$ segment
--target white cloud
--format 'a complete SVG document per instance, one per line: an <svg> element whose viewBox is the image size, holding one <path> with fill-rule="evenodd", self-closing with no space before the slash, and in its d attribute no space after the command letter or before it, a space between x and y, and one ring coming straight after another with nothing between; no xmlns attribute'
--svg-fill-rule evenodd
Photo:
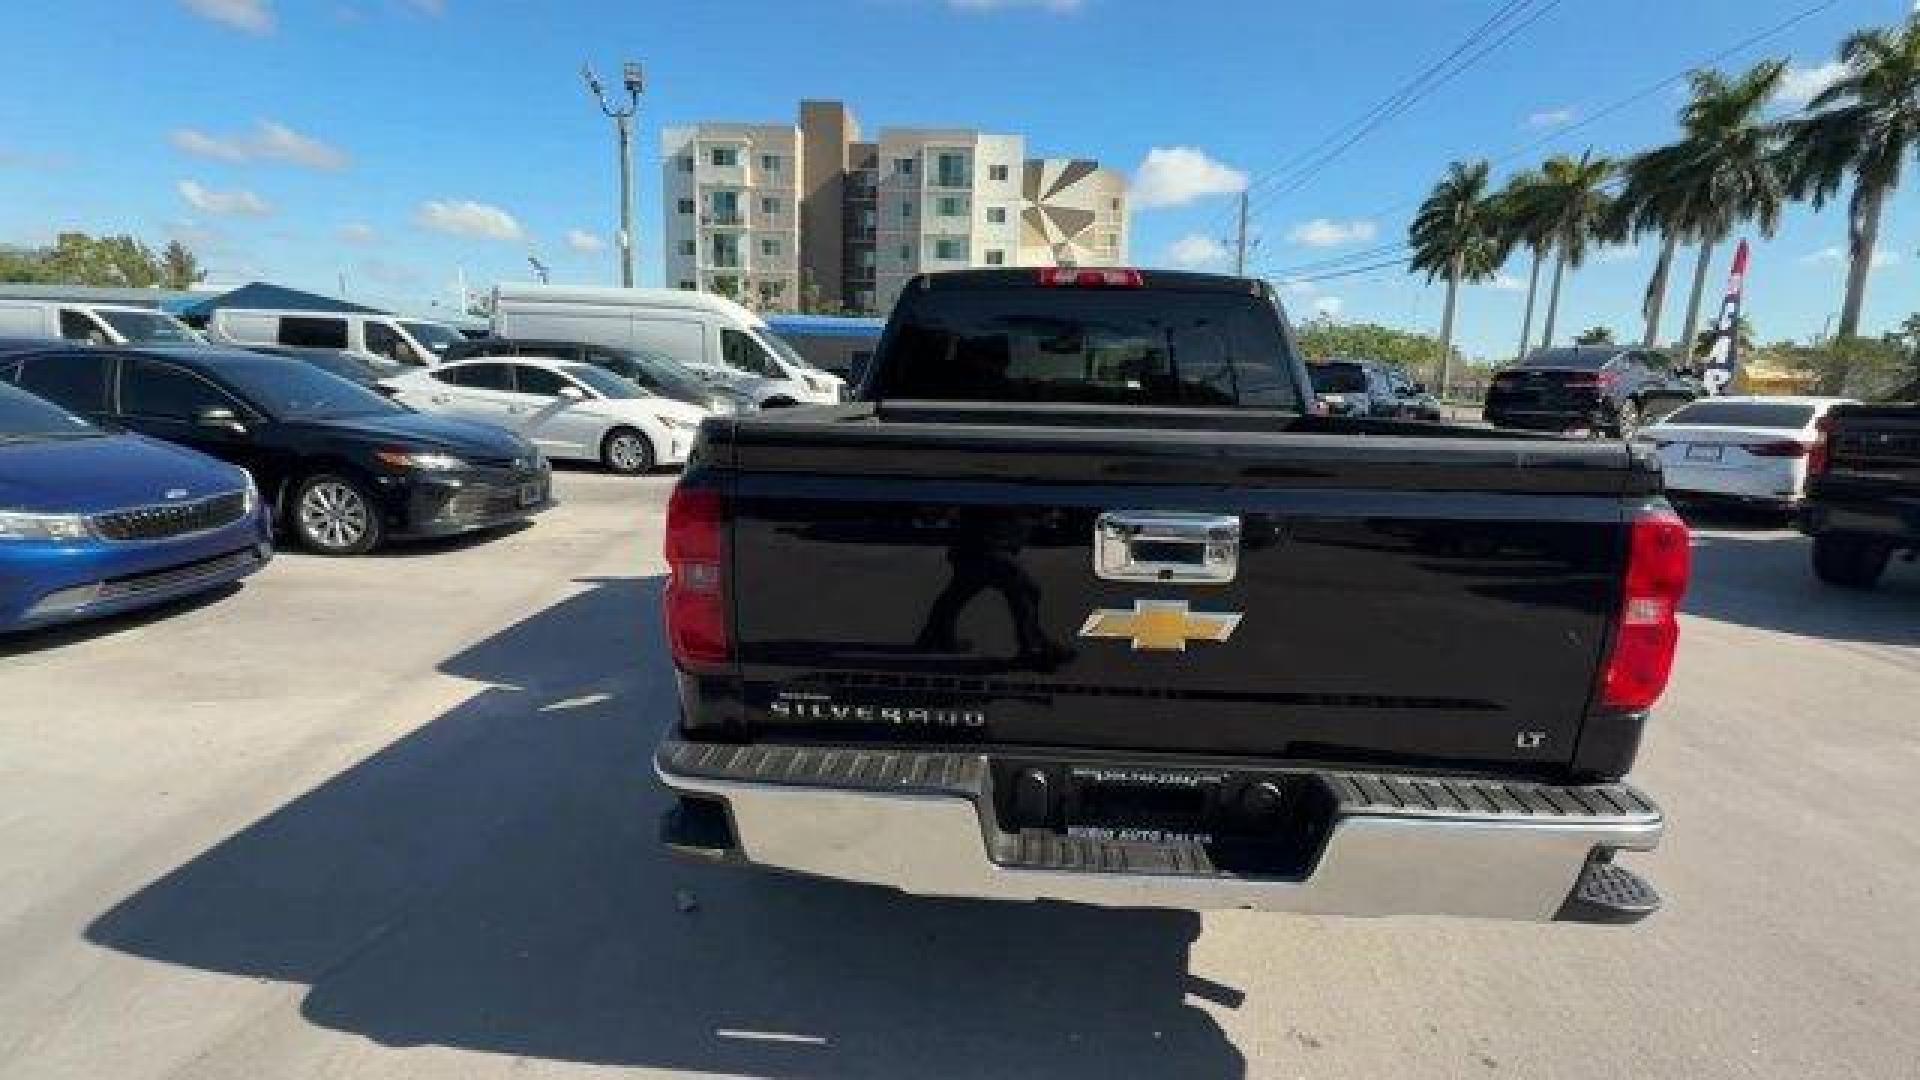
<svg viewBox="0 0 1920 1080"><path fill-rule="evenodd" d="M1529 115L1526 120L1526 127L1541 130L1563 127L1573 122L1577 115L1572 109L1563 107L1537 111Z"/></svg>
<svg viewBox="0 0 1920 1080"><path fill-rule="evenodd" d="M1316 218L1298 225L1289 233L1288 238L1291 243L1302 246L1318 248L1337 247L1372 240L1377 234L1377 226L1372 220L1358 219L1344 222L1326 218Z"/></svg>
<svg viewBox="0 0 1920 1080"><path fill-rule="evenodd" d="M579 253L595 253L604 250L606 245L603 239L594 233L579 229L571 229L566 232L565 242L570 249Z"/></svg>
<svg viewBox="0 0 1920 1080"><path fill-rule="evenodd" d="M1524 291L1526 287L1526 282L1518 277L1501 271L1484 283L1488 287L1495 290L1513 292Z"/></svg>
<svg viewBox="0 0 1920 1080"><path fill-rule="evenodd" d="M1200 233L1193 233L1182 237L1169 246L1166 253L1166 261L1177 267L1192 269L1217 267L1225 263L1229 254L1225 245L1213 237Z"/></svg>
<svg viewBox="0 0 1920 1080"><path fill-rule="evenodd" d="M1641 249L1636 245L1610 246L1602 248L1597 257L1597 261L1604 264L1629 262L1639 259L1641 255Z"/></svg>
<svg viewBox="0 0 1920 1080"><path fill-rule="evenodd" d="M1085 4L1085 0L947 0L947 6L955 10L963 11L982 12L1024 8L1036 9L1053 13L1070 13L1081 9Z"/></svg>
<svg viewBox="0 0 1920 1080"><path fill-rule="evenodd" d="M1166 207L1184 205L1202 197L1240 192L1247 187L1247 174L1213 159L1197 148L1183 146L1151 148L1134 175L1131 193L1133 204L1140 208Z"/></svg>
<svg viewBox="0 0 1920 1080"><path fill-rule="evenodd" d="M270 0L181 0L185 7L202 17L250 34L263 35L271 32L275 26Z"/></svg>
<svg viewBox="0 0 1920 1080"><path fill-rule="evenodd" d="M1316 315L1323 316L1330 319L1337 318L1342 310L1344 302L1341 297L1330 295L1323 295L1316 298L1313 303L1313 309Z"/></svg>
<svg viewBox="0 0 1920 1080"><path fill-rule="evenodd" d="M1806 106L1813 98L1846 73L1847 66L1838 60L1812 67L1788 66L1773 100L1777 104L1798 108Z"/></svg>
<svg viewBox="0 0 1920 1080"><path fill-rule="evenodd" d="M514 241L524 236L524 231L516 219L498 207L470 200L431 200L421 203L414 220L420 227L453 235Z"/></svg>
<svg viewBox="0 0 1920 1080"><path fill-rule="evenodd" d="M355 222L341 226L337 231L337 237L343 242L359 245L371 244L378 240L378 232L368 224Z"/></svg>
<svg viewBox="0 0 1920 1080"><path fill-rule="evenodd" d="M190 155L232 163L270 161L327 171L335 171L345 168L349 160L345 152L322 141L300 133L280 123L262 119L251 133L222 137L211 135L198 129L184 128L173 130L167 138L175 148Z"/></svg>
<svg viewBox="0 0 1920 1080"><path fill-rule="evenodd" d="M1836 267L1848 265L1848 252L1842 247L1836 245L1827 247L1801 257L1798 261L1803 265L1823 267ZM1871 265L1875 269L1900 263L1900 253L1884 248L1876 248L1872 256Z"/></svg>
<svg viewBox="0 0 1920 1080"><path fill-rule="evenodd" d="M273 212L271 205L254 192L244 189L217 191L209 189L194 181L182 180L177 183L177 191L188 204L205 213L226 216L265 216Z"/></svg>

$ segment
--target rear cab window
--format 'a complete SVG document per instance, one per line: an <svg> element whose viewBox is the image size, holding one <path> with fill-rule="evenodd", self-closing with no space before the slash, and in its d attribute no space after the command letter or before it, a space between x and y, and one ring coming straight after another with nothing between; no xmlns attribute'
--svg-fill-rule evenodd
<svg viewBox="0 0 1920 1080"><path fill-rule="evenodd" d="M898 306L869 394L881 398L1282 410L1297 411L1302 403L1291 354L1274 304L1250 292L1139 288L1009 287L911 289Z"/></svg>
<svg viewBox="0 0 1920 1080"><path fill-rule="evenodd" d="M278 344L307 348L348 349L347 321L342 318L287 316L280 319Z"/></svg>

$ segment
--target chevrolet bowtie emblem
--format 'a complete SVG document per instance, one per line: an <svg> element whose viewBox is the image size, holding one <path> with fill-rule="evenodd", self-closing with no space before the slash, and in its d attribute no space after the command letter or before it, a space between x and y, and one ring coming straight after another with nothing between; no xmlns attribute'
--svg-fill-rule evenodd
<svg viewBox="0 0 1920 1080"><path fill-rule="evenodd" d="M1134 650L1185 651L1188 641L1226 642L1240 622L1243 614L1235 612L1193 612L1186 601L1162 601L1136 600L1132 610L1097 609L1092 612L1079 632L1081 637L1130 640Z"/></svg>

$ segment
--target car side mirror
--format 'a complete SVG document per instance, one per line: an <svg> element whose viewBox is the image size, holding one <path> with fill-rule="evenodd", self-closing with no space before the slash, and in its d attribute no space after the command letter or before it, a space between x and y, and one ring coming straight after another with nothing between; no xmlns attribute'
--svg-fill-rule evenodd
<svg viewBox="0 0 1920 1080"><path fill-rule="evenodd" d="M199 427L210 429L227 431L238 434L245 434L246 428L232 409L218 406L202 409L196 414L194 422Z"/></svg>
<svg viewBox="0 0 1920 1080"><path fill-rule="evenodd" d="M569 401L585 401L586 395L578 386L566 385L560 388L559 397Z"/></svg>

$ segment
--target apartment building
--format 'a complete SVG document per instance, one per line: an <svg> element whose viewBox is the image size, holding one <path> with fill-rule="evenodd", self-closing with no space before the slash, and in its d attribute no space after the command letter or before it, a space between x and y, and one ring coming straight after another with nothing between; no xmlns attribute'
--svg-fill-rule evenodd
<svg viewBox="0 0 1920 1080"><path fill-rule="evenodd" d="M983 266L1118 265L1126 261L1128 225L1125 176L1085 159L1027 159L1024 138L965 129L886 128L864 141L852 113L839 101L804 101L798 126L709 124L667 130L663 136L666 200L666 279L668 284L734 295L766 309L789 310L800 306L865 313L885 313L912 274ZM787 212L729 225L726 212L739 207L781 207Z"/></svg>

